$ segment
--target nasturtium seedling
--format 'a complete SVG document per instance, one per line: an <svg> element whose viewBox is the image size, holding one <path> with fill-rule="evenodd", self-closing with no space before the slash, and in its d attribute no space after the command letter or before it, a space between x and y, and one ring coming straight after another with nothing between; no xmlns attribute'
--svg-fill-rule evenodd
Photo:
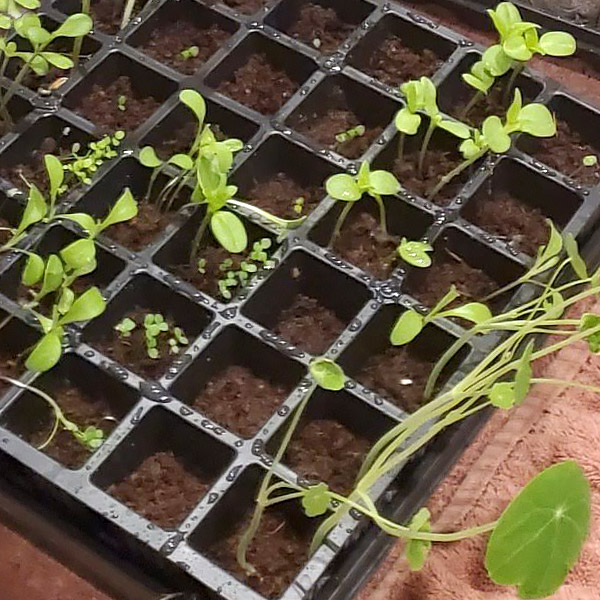
<svg viewBox="0 0 600 600"><path fill-rule="evenodd" d="M325 390L336 391L343 389L346 381L346 377L341 367L330 359L321 357L312 360L309 366L310 373L318 385Z"/></svg>
<svg viewBox="0 0 600 600"><path fill-rule="evenodd" d="M322 482L318 484L310 487L302 498L302 505L307 516L312 518L320 516L326 513L329 508L330 499L328 486Z"/></svg>
<svg viewBox="0 0 600 600"><path fill-rule="evenodd" d="M586 313L581 317L579 329L583 331L600 327L600 316L592 313ZM586 339L590 351L595 354L599 354L600 352L600 328L599 331L590 334Z"/></svg>
<svg viewBox="0 0 600 600"><path fill-rule="evenodd" d="M533 479L510 504L500 518L489 540L486 553L485 566L492 581L498 584L516 586L520 598L544 598L553 594L557 591L576 562L588 533L591 514L591 497L589 484L581 468L573 461L567 461L548 468Z"/></svg>
<svg viewBox="0 0 600 600"><path fill-rule="evenodd" d="M495 407L507 410L513 407L516 402L516 397L513 384L508 382L501 382L493 385L488 395L491 404Z"/></svg>

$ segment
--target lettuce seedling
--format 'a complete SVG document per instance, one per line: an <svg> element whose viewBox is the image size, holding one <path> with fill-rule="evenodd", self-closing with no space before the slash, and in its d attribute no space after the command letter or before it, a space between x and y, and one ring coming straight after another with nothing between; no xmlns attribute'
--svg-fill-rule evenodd
<svg viewBox="0 0 600 600"><path fill-rule="evenodd" d="M461 143L460 148L464 161L449 173L443 177L428 195L429 199L433 200L446 185L489 152L500 154L506 153L510 148L512 143L511 134L518 132L526 133L535 137L545 138L552 137L556 134L556 122L552 114L547 107L541 104L533 103L523 106L521 91L516 88L514 100L507 112L504 124L500 117L494 116L488 117L484 122L481 130L472 130L470 137Z"/></svg>
<svg viewBox="0 0 600 600"><path fill-rule="evenodd" d="M344 206L336 222L329 244L331 246L340 234L341 229L353 206L367 194L375 200L378 206L381 231L387 234L386 209L381 196L397 194L401 189L401 185L393 174L383 170L371 171L368 162L363 162L357 175L353 177L348 174L336 174L327 179L325 185L327 192L334 200L345 202Z"/></svg>
<svg viewBox="0 0 600 600"><path fill-rule="evenodd" d="M406 99L407 106L399 111L395 118L396 127L400 133L399 150L399 158L403 157L405 135L416 135L422 122L421 111L429 117L429 125L422 144L419 156L418 167L419 176L423 178L426 155L433 135L436 129L440 128L461 139L467 139L470 135L470 129L466 125L444 118L437 105L437 90L434 83L428 77L423 77L419 80L409 81L401 86L401 90Z"/></svg>

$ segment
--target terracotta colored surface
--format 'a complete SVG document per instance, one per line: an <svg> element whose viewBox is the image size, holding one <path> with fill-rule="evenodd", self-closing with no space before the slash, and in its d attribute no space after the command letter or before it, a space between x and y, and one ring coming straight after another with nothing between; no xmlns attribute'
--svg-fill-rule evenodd
<svg viewBox="0 0 600 600"><path fill-rule="evenodd" d="M582 390L538 386L522 406L510 413L498 412L434 496L429 506L432 512L434 528L441 531L451 531L495 520L518 490L539 471L557 462L570 458L577 460L590 480L593 496L593 520L592 531L579 561L561 591L553 596L553 600L598 600L600 596L600 529L597 524L600 516L600 397ZM397 544L379 570L356 600L511 600L517 597L512 589L495 586L487 578L483 564L485 538L477 538L450 545L436 545L424 570L419 573L409 573L402 557L402 543ZM542 367L548 376L600 385L600 356L590 355L585 345L581 344L564 350ZM579 307L579 311L590 309L598 314L600 307L600 301L595 306Z"/></svg>
<svg viewBox="0 0 600 600"><path fill-rule="evenodd" d="M10 529L0 524L0 600L112 600L107 596L101 593L90 584L80 578L50 556Z"/></svg>

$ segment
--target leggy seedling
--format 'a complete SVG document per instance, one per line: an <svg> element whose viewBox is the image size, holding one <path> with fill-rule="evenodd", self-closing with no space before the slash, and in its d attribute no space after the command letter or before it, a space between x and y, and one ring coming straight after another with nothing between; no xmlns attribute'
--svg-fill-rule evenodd
<svg viewBox="0 0 600 600"><path fill-rule="evenodd" d="M331 247L337 238L345 221L354 205L366 194L373 198L377 204L379 211L379 225L382 232L387 234L386 209L381 196L397 194L401 188L400 184L394 175L384 170L371 171L368 162L363 162L356 177L346 174L340 174L334 175L327 179L325 186L328 194L334 199L345 203L336 222L329 244Z"/></svg>
<svg viewBox="0 0 600 600"><path fill-rule="evenodd" d="M569 307L600 294L600 276L589 276L572 235L563 237L552 227L548 244L540 250L533 267L512 286L535 282L541 293L532 299L526 299L503 314L492 316L486 306L476 303L450 310L447 305L455 299L456 292L452 290L434 311L434 318L456 315L473 320L474 325L446 351L431 373L425 392L425 400L430 399L443 368L475 336L497 331L505 336L472 370L450 389L444 391L394 427L377 442L365 460L352 493L346 497L331 491L325 483L304 487L296 482L269 483L275 464L280 462L307 402L305 397L294 416L259 491L254 516L238 547L238 561L248 574L257 574L246 558L246 551L258 528L263 511L268 507L287 501L300 501L307 515L313 517L329 514L317 529L311 548L312 553L322 544L326 536L351 509L367 517L388 534L406 540L406 554L410 567L417 570L421 569L433 542L447 543L491 532L486 554L486 568L491 579L498 584L518 586L521 598L541 598L555 593L577 559L589 530L591 509L590 487L580 467L570 460L551 467L532 480L508 507L498 520L452 533L435 531L426 510L420 510L407 525L398 524L380 514L372 497L373 487L385 476L393 474L441 432L467 418L491 407L507 410L523 401L532 385L539 383L564 387L569 385L600 393L600 388L591 384L534 377L532 364L574 343L587 340L591 351L600 350L600 316L587 314L580 318L563 317ZM423 320L414 321L414 315L410 320L405 317L395 326L392 341L397 344L408 343L422 330ZM343 387L343 374L339 367L329 364L324 372L331 376L335 371L336 389ZM551 342L536 350L537 336L552 333ZM577 280L564 282L568 269L577 273ZM546 558L540 567L539 556ZM318 382L319 375L311 370Z"/></svg>

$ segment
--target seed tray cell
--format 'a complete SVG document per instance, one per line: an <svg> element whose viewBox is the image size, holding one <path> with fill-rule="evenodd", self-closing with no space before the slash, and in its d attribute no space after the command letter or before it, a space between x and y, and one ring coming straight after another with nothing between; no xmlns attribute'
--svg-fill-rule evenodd
<svg viewBox="0 0 600 600"><path fill-rule="evenodd" d="M327 29L304 40L293 16L307 4L291 0L150 0L123 31L108 18L89 36L94 54L63 86L44 97L23 86L14 100L28 113L0 143L3 192L20 185L19 171L39 177L42 156L103 135L101 110L77 114L92 92L128 76L135 123L128 125L123 155L98 169L90 186L76 186L60 208L104 216L127 185L141 204L142 217L153 208L143 200L150 173L129 154L150 143L164 156L184 150L196 131L193 116L178 100L177 90L192 86L207 99L207 120L219 132L245 141L231 172L241 199L256 202L284 195L281 216L294 217L293 203L302 195L306 222L281 241L271 225L241 210L251 242L269 237L274 264L229 300L176 269L189 260L189 246L204 211L175 208L144 240L128 240L115 226L100 238L98 279L108 304L105 314L83 327L70 327L66 351L56 369L44 377L18 371L10 373L54 393L66 384L70 395L107 391L112 420L104 424L110 435L98 451L76 464L64 464L36 449L30 426L48 427L46 405L17 387L0 389L0 463L5 480L51 508L54 520L78 528L83 540L95 540L125 569L151 577L155 595L184 591L206 600L347 600L375 567L389 538L349 514L310 560L306 553L314 521L305 519L296 505L273 517L266 549L294 548L294 565L266 560L264 586L241 575L231 554L236 539L230 536L249 515L256 489L291 415L310 387L306 369L313 355L337 358L350 377L343 392L315 394L283 463L274 467L275 477L298 482L303 476L348 485L328 450L311 441L322 435L361 455L375 439L417 407L403 391L421 386L429 366L463 330L460 320L431 325L405 350L391 347L388 334L403 310L431 302L418 289L444 293L439 284L422 283L436 271L420 271L394 258L384 270L345 246L327 247L340 206L326 195L322 182L334 172L356 172L361 159L373 160L374 167L393 168L398 145L392 116L402 106L397 77L431 75L440 86L442 109L451 114L463 101L460 75L484 50L404 4L365 0L316 0L312 2L340 18L331 47L326 42ZM597 185L544 167L530 141L523 136L506 157L477 165L449 195L432 202L425 197L429 187L412 188L410 174L399 172L406 191L385 200L391 240L384 240L381 257L403 237L428 240L452 267L459 288L474 278L496 288L518 277L532 260L527 250L516 246L523 232L496 231L485 219L485 198L506 193L538 219L549 217L584 244L593 233L600 213ZM387 514L404 521L423 503L484 422L484 416L448 432L403 468L401 477L380 482L373 494ZM144 371L115 350L115 325L136 306L158 312L184 329L190 343L155 369ZM591 131L597 112L529 69L518 82L527 97L550 105L593 149L600 144ZM13 253L0 260L0 316L15 314L0 343L0 352L19 354L38 336L14 301L23 258ZM75 225L41 225L22 244L49 253L81 234ZM495 340L476 340L447 369L443 379L450 385L461 378ZM347 228L366 227L367 235L377 231L377 206L367 200L355 208ZM357 148L337 148L331 136L362 123L369 131ZM77 0L43 2L49 20L59 22L80 7ZM183 30L180 49L152 45L156 28L164 32L174 23ZM461 8L465 20L483 24L488 19L467 0L440 0L439 5ZM0 205L0 217L14 224L25 198L13 192ZM397 364L408 365L406 381L382 382L381 375ZM178 64L177 53L194 44L204 51L197 62ZM185 503L169 506L168 485L184 491ZM407 60L386 71L388 47ZM443 153L452 147L439 131L432 145ZM110 131L123 117L110 105ZM341 125L326 123L332 111ZM209 31L205 41L190 32ZM317 128L325 121L327 140Z"/></svg>

